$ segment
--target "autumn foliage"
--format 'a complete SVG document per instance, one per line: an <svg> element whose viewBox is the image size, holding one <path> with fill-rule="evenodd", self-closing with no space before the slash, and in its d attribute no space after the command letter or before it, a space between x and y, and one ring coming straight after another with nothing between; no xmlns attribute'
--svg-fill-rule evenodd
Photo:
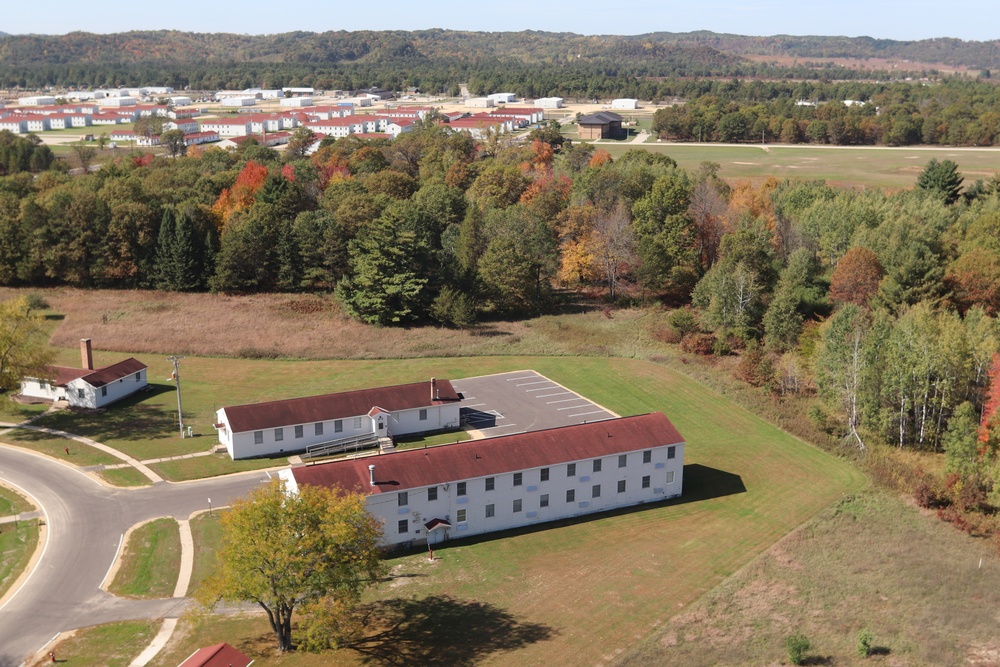
<svg viewBox="0 0 1000 667"><path fill-rule="evenodd" d="M854 247L847 251L840 260L831 278L829 297L834 301L843 304L849 303L865 307L878 289L883 275L883 269L875 253L864 247Z"/></svg>
<svg viewBox="0 0 1000 667"><path fill-rule="evenodd" d="M991 431L995 431L1000 421L1000 384L1000 354L994 353L988 373L989 383L987 390L987 395L980 424L979 437L980 442L985 446L990 443Z"/></svg>
<svg viewBox="0 0 1000 667"><path fill-rule="evenodd" d="M253 204L255 195L264 183L268 175L268 168L251 160L244 167L232 187L223 189L220 195L212 208L212 212L218 221L220 229L224 227L229 218L237 211L247 208Z"/></svg>
<svg viewBox="0 0 1000 667"><path fill-rule="evenodd" d="M607 164L611 164L613 160L609 152L603 149L598 149L593 155L589 163L589 168L599 168Z"/></svg>

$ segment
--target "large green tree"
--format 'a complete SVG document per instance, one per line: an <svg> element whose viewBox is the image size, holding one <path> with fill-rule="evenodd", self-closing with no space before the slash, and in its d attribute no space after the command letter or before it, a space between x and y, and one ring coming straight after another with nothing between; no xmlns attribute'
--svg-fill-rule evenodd
<svg viewBox="0 0 1000 667"><path fill-rule="evenodd" d="M931 192L941 197L947 205L956 202L961 192L961 186L964 179L959 173L957 164L950 160L939 161L932 158L927 164L917 180L917 187L923 190Z"/></svg>
<svg viewBox="0 0 1000 667"><path fill-rule="evenodd" d="M20 297L0 303L0 393L16 390L24 377L46 378L48 373L48 367L52 360L52 354L45 345L46 339L44 319L40 313L32 310L27 297Z"/></svg>
<svg viewBox="0 0 1000 667"><path fill-rule="evenodd" d="M219 601L256 603L264 610L282 652L293 650L292 631L293 612L301 605L331 597L355 602L364 588L376 582L385 573L380 550L381 524L367 512L363 495L312 486L301 486L296 493L289 493L281 481L275 478L271 483L253 490L247 497L234 502L230 511L221 517L222 539L217 555L218 569L197 594L202 602L211 605Z"/></svg>

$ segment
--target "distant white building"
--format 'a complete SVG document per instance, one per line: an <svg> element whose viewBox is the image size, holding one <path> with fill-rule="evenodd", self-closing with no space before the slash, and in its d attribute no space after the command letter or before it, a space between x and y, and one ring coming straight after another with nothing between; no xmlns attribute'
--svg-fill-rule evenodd
<svg viewBox="0 0 1000 667"><path fill-rule="evenodd" d="M137 100L135 97L127 96L122 96L118 97L109 97L99 100L99 104L103 107L125 107L137 105Z"/></svg>
<svg viewBox="0 0 1000 667"><path fill-rule="evenodd" d="M50 376L45 378L25 378L21 383L22 396L52 400L66 400L71 406L87 408L100 408L131 395L147 386L147 366L133 357L99 369L94 368L90 339L82 339L81 343L82 369L52 366Z"/></svg>
<svg viewBox="0 0 1000 667"><path fill-rule="evenodd" d="M293 96L298 95L307 95L311 96L315 94L315 89L311 87L285 87L281 88L282 92Z"/></svg>
<svg viewBox="0 0 1000 667"><path fill-rule="evenodd" d="M611 106L612 109L638 109L638 100L629 98L612 99Z"/></svg>
<svg viewBox="0 0 1000 667"><path fill-rule="evenodd" d="M235 97L226 97L221 100L221 106L226 107L246 107L255 106L258 98L250 96L237 96Z"/></svg>
<svg viewBox="0 0 1000 667"><path fill-rule="evenodd" d="M176 96L170 98L170 105L177 107L189 105L192 103L192 98L185 96Z"/></svg>
<svg viewBox="0 0 1000 667"><path fill-rule="evenodd" d="M548 97L546 98L540 98L535 100L535 105L540 108L545 109L549 109L562 108L564 105L564 98L558 97Z"/></svg>
<svg viewBox="0 0 1000 667"><path fill-rule="evenodd" d="M515 94L511 93L494 93L486 96L493 101L495 105L508 103L515 102L517 99Z"/></svg>
<svg viewBox="0 0 1000 667"><path fill-rule="evenodd" d="M291 494L308 485L365 493L367 510L383 523L383 542L386 547L429 543L526 526L677 497L682 493L685 442L663 413L648 414L426 448L401 451L377 457L351 459L279 471L279 475Z"/></svg>
<svg viewBox="0 0 1000 667"><path fill-rule="evenodd" d="M308 107L313 105L313 97L301 97L282 98L280 101L280 107Z"/></svg>
<svg viewBox="0 0 1000 667"><path fill-rule="evenodd" d="M31 96L29 97L18 98L18 102L19 106L39 106L54 105L56 101L56 98L52 96Z"/></svg>
<svg viewBox="0 0 1000 667"><path fill-rule="evenodd" d="M465 106L471 108L487 108L495 106L495 102L489 97L480 97L478 98L469 98L465 100Z"/></svg>
<svg viewBox="0 0 1000 667"><path fill-rule="evenodd" d="M252 133L250 118L224 118L203 120L200 124L200 130L204 132L216 132L222 137L246 136Z"/></svg>
<svg viewBox="0 0 1000 667"><path fill-rule="evenodd" d="M218 410L215 427L218 431L220 443L224 444L232 459L239 459L303 451L309 446L358 437L386 437L458 428L460 424L460 397L447 379L425 382L222 408Z"/></svg>

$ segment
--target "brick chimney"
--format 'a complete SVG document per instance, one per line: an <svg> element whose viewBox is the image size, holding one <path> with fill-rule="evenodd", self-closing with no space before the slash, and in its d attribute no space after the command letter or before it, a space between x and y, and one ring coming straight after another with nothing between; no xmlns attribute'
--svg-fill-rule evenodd
<svg viewBox="0 0 1000 667"><path fill-rule="evenodd" d="M80 341L81 360L82 368L89 370L94 370L91 338L86 338Z"/></svg>
<svg viewBox="0 0 1000 667"><path fill-rule="evenodd" d="M436 378L432 376L431 381L431 400L435 401L439 399L439 397Z"/></svg>

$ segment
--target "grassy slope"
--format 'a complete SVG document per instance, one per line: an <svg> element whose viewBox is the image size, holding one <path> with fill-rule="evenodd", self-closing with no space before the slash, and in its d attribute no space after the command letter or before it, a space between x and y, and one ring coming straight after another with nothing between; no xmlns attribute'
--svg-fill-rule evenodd
<svg viewBox="0 0 1000 667"><path fill-rule="evenodd" d="M59 662L78 667L127 667L145 648L156 634L161 623L159 620L141 621L126 621L85 628L76 632L74 636L53 647Z"/></svg>
<svg viewBox="0 0 1000 667"><path fill-rule="evenodd" d="M143 525L132 532L125 547L122 564L109 588L110 592L123 596L154 599L170 597L173 593L179 573L181 552L179 530L176 520L169 518L162 518Z"/></svg>
<svg viewBox="0 0 1000 667"><path fill-rule="evenodd" d="M6 487L0 486L0 517L12 516L13 514L28 512L37 509L24 496Z"/></svg>
<svg viewBox="0 0 1000 667"><path fill-rule="evenodd" d="M888 654L885 664L925 665L996 664L1000 653L995 611L1000 608L1000 563L988 544L965 535L887 494L868 493L840 502L785 539L629 653L620 663L632 667L659 665L724 665L775 664L784 659L783 638L791 633L803 632L814 646L809 654L824 664L851 665L871 664L855 655L856 638L860 629L871 629L880 654Z"/></svg>
<svg viewBox="0 0 1000 667"><path fill-rule="evenodd" d="M824 147L768 145L766 152L761 146L701 145L668 145L645 143L638 147L630 144L600 145L616 158L628 149L639 147L669 155L684 169L695 169L701 161L712 161L721 164L720 177L732 180L746 179L761 180L770 176L811 180L824 179L831 185L864 188L908 189L913 187L919 174L930 159L949 159L957 163L968 184L978 179L988 179L1000 170L1000 150L992 149L971 150L904 148L865 148L861 149Z"/></svg>
<svg viewBox="0 0 1000 667"><path fill-rule="evenodd" d="M28 521L21 521L16 524L0 524L0 596L2 596L15 581L27 565L37 545L39 532L38 519L33 519Z"/></svg>

